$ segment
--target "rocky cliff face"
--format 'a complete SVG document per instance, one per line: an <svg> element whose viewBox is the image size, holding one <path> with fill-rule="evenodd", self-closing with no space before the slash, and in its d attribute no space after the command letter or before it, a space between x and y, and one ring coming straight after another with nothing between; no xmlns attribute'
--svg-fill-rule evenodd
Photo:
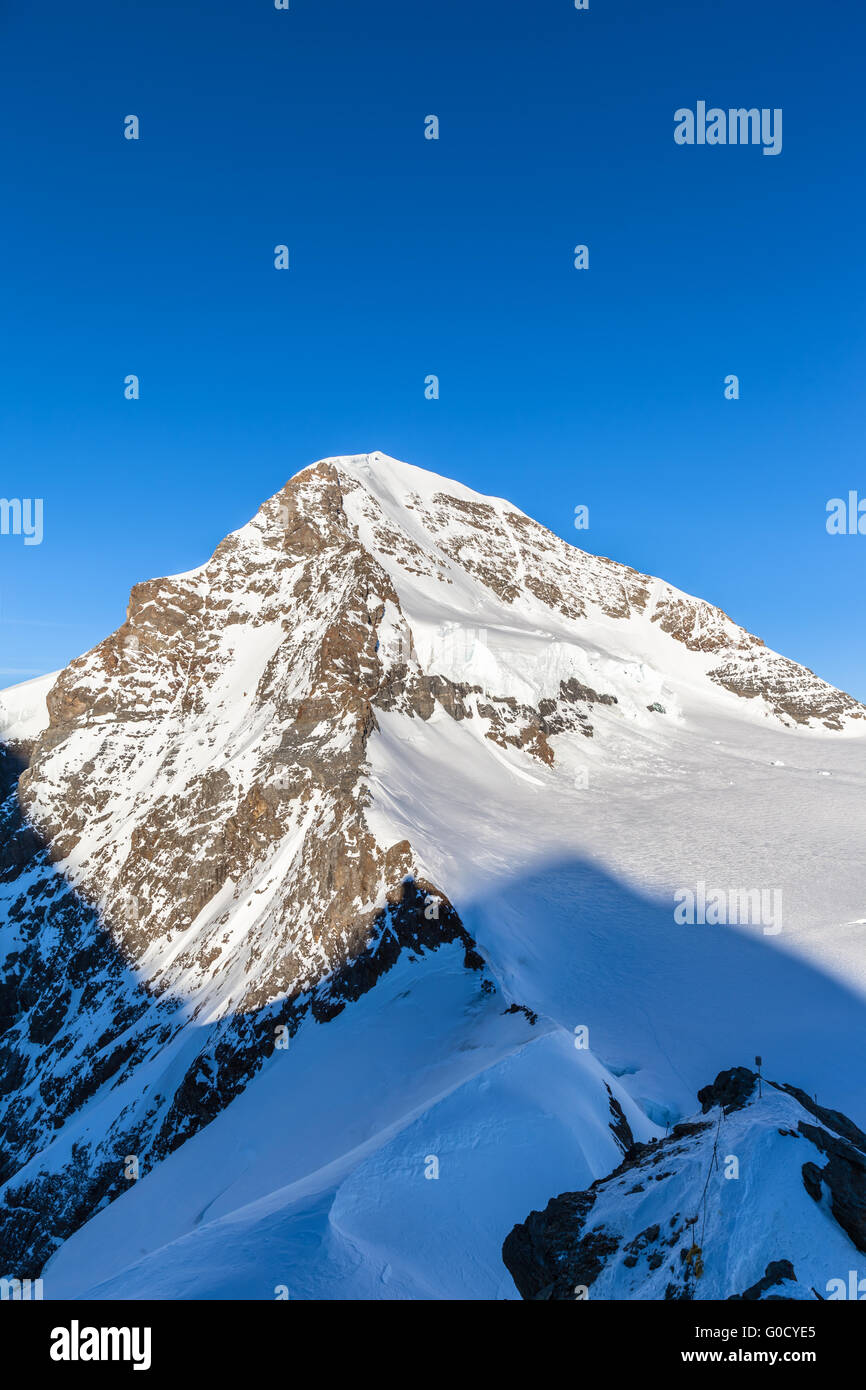
<svg viewBox="0 0 866 1390"><path fill-rule="evenodd" d="M368 746L384 713L475 722L491 745L516 749L550 768L559 736L593 737L598 710L625 720L648 708L646 676L628 646L649 642L660 670L686 652L682 700L696 684L736 706L738 696L780 723L841 729L866 715L857 703L766 648L717 610L623 566L576 551L512 507L375 454L322 462L299 473L195 572L135 585L123 626L60 673L48 696L48 727L5 753L6 794L0 825L0 907L5 925L0 1001L1 1266L33 1276L64 1237L125 1188L127 1159L146 1169L186 1140L236 1096L267 1055L308 1016L324 1021L372 986L402 948L421 952L458 939L481 988L494 988L443 882L435 882L413 849L410 818L403 837L381 842L367 817ZM501 643L488 665L466 658L466 628L474 623L548 634L560 654L535 686L502 676ZM598 632L622 636L622 659L597 651ZM29 760L15 788L16 755Z"/></svg>

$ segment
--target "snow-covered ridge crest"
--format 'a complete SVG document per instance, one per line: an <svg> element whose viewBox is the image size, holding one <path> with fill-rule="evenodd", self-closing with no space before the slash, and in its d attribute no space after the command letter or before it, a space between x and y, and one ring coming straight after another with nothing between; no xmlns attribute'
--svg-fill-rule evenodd
<svg viewBox="0 0 866 1390"><path fill-rule="evenodd" d="M810 1301L860 1296L856 1274L849 1292L849 1267L866 1253L866 1135L842 1113L824 1108L796 1086L767 1081L742 1066L722 1073L698 1094L703 1109L663 1138L633 1145L613 1172L584 1191L560 1194L513 1229L502 1251L524 1298L543 1301L581 1298L650 1299L781 1299ZM744 1219L742 1186L748 1185L748 1219Z"/></svg>

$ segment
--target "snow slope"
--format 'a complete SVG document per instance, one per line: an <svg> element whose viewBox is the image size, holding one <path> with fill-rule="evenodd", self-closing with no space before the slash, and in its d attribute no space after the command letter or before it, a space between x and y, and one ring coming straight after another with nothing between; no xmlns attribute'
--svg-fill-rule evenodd
<svg viewBox="0 0 866 1390"><path fill-rule="evenodd" d="M284 1055L275 1054L234 1104L68 1241L45 1271L50 1296L272 1298L283 1283L293 1298L515 1297L515 1290L500 1258L501 1234L511 1215L578 1173L585 1179L619 1161L620 1151L608 1127L609 1105L598 1064L559 1032L531 1026L523 1015L503 1016L501 1003L472 989L450 947L423 963L404 960L367 996L327 1026L301 1032ZM612 1086L641 1136L655 1132L614 1080ZM438 1161L438 1177L426 1177L431 1156Z"/></svg>
<svg viewBox="0 0 866 1390"><path fill-rule="evenodd" d="M53 672L6 688L0 694L0 743L15 744L31 740L44 731L48 723L46 697L60 672Z"/></svg>

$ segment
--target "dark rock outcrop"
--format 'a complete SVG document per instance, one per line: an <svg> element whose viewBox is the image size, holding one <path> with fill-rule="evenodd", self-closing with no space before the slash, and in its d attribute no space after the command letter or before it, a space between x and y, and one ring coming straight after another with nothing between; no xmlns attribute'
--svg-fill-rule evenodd
<svg viewBox="0 0 866 1390"><path fill-rule="evenodd" d="M822 1186L827 1188L833 1215L859 1251L866 1253L866 1159L861 1151L853 1146L847 1139L829 1133L823 1129L801 1121L798 1130L827 1157L827 1164L820 1170L816 1164L804 1165L803 1178L806 1189L815 1200L820 1200Z"/></svg>
<svg viewBox="0 0 866 1390"><path fill-rule="evenodd" d="M757 1074L744 1067L737 1067L718 1074L714 1082L698 1091L697 1097L705 1114L717 1105L721 1105L727 1114L746 1105L753 1093L758 1080Z"/></svg>
<svg viewBox="0 0 866 1390"><path fill-rule="evenodd" d="M768 1263L766 1267L764 1276L740 1295L730 1295L731 1301L756 1301L764 1299L766 1294L767 1301L780 1298L781 1296L768 1293L769 1289L776 1287L786 1281L796 1283L796 1274L790 1261L782 1259Z"/></svg>

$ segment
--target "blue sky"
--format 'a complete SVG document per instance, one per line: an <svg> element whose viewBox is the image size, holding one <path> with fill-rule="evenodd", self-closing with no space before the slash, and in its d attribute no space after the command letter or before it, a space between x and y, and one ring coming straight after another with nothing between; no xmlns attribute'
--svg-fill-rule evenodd
<svg viewBox="0 0 866 1390"><path fill-rule="evenodd" d="M828 536L826 500L866 486L863 452L866 394L862 69L866 23L861 5L735 0L723 5L596 0L582 13L568 0L296 1L283 13L269 0L131 4L9 0L0 13L0 105L6 130L0 496L44 498L44 543L0 535L0 685L62 665L119 625L134 581L196 566L297 469L323 455L379 449L510 499L567 539L665 578L718 604L771 645L866 700L862 607L866 536ZM783 108L783 152L774 158L753 147L678 147L673 139L675 109L708 105ZM571 521L576 503L590 506L590 531L576 534ZM572 268L575 244L590 246L590 270ZM274 270L276 244L290 246L291 270ZM440 140L424 140L424 116L440 116ZM140 117L140 141L123 139L123 118ZM140 376L141 399L124 400L126 374ZM727 374L739 375L740 400L724 400ZM440 377L440 400L424 399L427 374Z"/></svg>

